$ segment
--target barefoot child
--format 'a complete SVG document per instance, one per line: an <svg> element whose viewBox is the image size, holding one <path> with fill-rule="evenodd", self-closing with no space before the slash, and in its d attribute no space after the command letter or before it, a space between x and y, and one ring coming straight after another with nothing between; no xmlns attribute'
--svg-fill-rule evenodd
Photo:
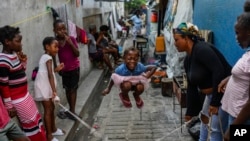
<svg viewBox="0 0 250 141"><path fill-rule="evenodd" d="M120 88L121 92L119 95L122 102L125 107L128 108L132 107L132 105L130 99L128 95L129 91L134 91L133 94L134 97L138 108L142 108L144 104L144 103L140 97L140 96L143 92L148 86L148 79L152 76L156 69L156 67L152 66L144 66L142 63L138 62L139 56L139 52L136 48L130 47L124 51L123 60L124 58L124 63L117 67L115 71L116 72L112 74L111 79L111 80L108 86L102 93L104 95L108 94L114 84L118 87Z"/></svg>
<svg viewBox="0 0 250 141"><path fill-rule="evenodd" d="M46 137L41 117L34 101L28 90L27 79L25 71L26 66L27 56L22 53L22 36L18 27L5 26L0 28L0 41L3 46L2 53L0 53L0 89L1 93L5 106L9 113L11 117L17 115L20 125L22 129L31 141L46 141Z"/></svg>
<svg viewBox="0 0 250 141"><path fill-rule="evenodd" d="M43 45L45 52L46 53L41 56L39 63L39 68L36 79L35 80L35 92L34 99L37 101L41 101L44 109L44 117L45 125L47 140L50 141L57 141L59 140L52 136L55 135L64 135L64 132L60 129L56 128L54 112L55 106L53 102L55 99L57 95L56 88L56 84L55 71L57 72L61 70L64 66L63 62L56 68L54 70L54 67L52 59L58 52L58 41L53 37L46 37L43 41Z"/></svg>

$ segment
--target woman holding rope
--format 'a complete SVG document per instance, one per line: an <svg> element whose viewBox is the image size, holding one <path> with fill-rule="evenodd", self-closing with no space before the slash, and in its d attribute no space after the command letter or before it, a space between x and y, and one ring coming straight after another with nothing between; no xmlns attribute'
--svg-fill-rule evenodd
<svg viewBox="0 0 250 141"><path fill-rule="evenodd" d="M220 126L220 122L225 121L226 117L226 113L221 110L221 105L220 101L223 95L217 91L219 82L226 77L230 75L231 70L231 66L227 62L221 53L211 44L204 42L204 40L200 35L197 26L190 23L181 23L178 27L173 30L173 34L175 42L176 49L180 52L186 52L187 54L185 59L184 64L185 71L187 75L188 84L187 93L187 102L186 121L189 121L193 116L197 116L200 111L201 124L199 141L207 141L209 134L209 128L211 128L210 133L210 141L220 141L224 138L222 135L226 127ZM199 91L205 96L205 100L202 107L202 103L200 99ZM210 127L207 125L210 120ZM222 125L226 125L228 123L222 123Z"/></svg>

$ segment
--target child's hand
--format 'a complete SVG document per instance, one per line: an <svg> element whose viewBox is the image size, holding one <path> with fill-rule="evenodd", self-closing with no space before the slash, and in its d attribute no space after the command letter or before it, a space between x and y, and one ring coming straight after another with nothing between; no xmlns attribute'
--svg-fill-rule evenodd
<svg viewBox="0 0 250 141"><path fill-rule="evenodd" d="M142 75L143 77L148 78L148 77L147 73L143 73Z"/></svg>
<svg viewBox="0 0 250 141"><path fill-rule="evenodd" d="M57 96L56 95L53 99L53 102L56 103L60 103L60 98Z"/></svg>
<svg viewBox="0 0 250 141"><path fill-rule="evenodd" d="M59 65L55 68L55 72L58 72L64 68L64 63L60 63L60 65Z"/></svg>
<svg viewBox="0 0 250 141"><path fill-rule="evenodd" d="M52 97L53 100L57 95L57 92L53 92Z"/></svg>
<svg viewBox="0 0 250 141"><path fill-rule="evenodd" d="M109 94L110 90L110 89L107 88L103 90L102 95L104 96L108 94Z"/></svg>
<svg viewBox="0 0 250 141"><path fill-rule="evenodd" d="M73 44L71 39L66 33L65 35L65 39L67 43L72 44Z"/></svg>
<svg viewBox="0 0 250 141"><path fill-rule="evenodd" d="M24 55L22 51L18 52L17 51L17 55L18 57L21 62L26 62L27 60L27 55L25 53Z"/></svg>

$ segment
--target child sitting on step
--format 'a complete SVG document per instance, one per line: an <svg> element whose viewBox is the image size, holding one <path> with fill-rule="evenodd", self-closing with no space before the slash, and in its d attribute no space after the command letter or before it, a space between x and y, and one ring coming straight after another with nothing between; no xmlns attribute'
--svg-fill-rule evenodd
<svg viewBox="0 0 250 141"><path fill-rule="evenodd" d="M110 82L108 86L102 93L104 95L108 94L110 91L113 85L115 84L115 86L119 87L121 91L119 95L121 100L123 104L126 108L131 108L132 106L130 99L128 95L129 91L134 91L133 94L134 97L138 108L142 108L144 104L143 100L140 97L140 96L148 86L148 79L152 76L156 69L156 67L154 66L144 66L142 63L138 62L139 56L139 52L136 48L132 47L130 47L124 51L123 60L124 58L124 63L117 67L114 73L112 74Z"/></svg>

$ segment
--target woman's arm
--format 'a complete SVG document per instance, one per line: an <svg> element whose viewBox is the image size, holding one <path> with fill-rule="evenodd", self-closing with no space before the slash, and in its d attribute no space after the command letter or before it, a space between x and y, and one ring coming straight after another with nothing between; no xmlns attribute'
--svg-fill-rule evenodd
<svg viewBox="0 0 250 141"><path fill-rule="evenodd" d="M222 79L223 80L227 75L225 69L225 67L222 62L223 56L219 56L218 52L217 52L208 44L204 42L201 42L196 48L195 54L193 54L197 57L195 59L202 65L200 66L204 66L204 70L205 69L211 73L211 80L206 80L212 82L212 86L213 90L212 95L212 99L210 105L211 106L216 107L218 108L221 104L220 102L223 95L222 94L218 92L218 86Z"/></svg>
<svg viewBox="0 0 250 141"><path fill-rule="evenodd" d="M56 92L56 88L54 79L55 79L53 74L54 70L52 68L52 62L53 64L52 59L51 59L47 61L46 64L48 73L48 77L51 88L53 93L52 97L54 98L57 94Z"/></svg>

